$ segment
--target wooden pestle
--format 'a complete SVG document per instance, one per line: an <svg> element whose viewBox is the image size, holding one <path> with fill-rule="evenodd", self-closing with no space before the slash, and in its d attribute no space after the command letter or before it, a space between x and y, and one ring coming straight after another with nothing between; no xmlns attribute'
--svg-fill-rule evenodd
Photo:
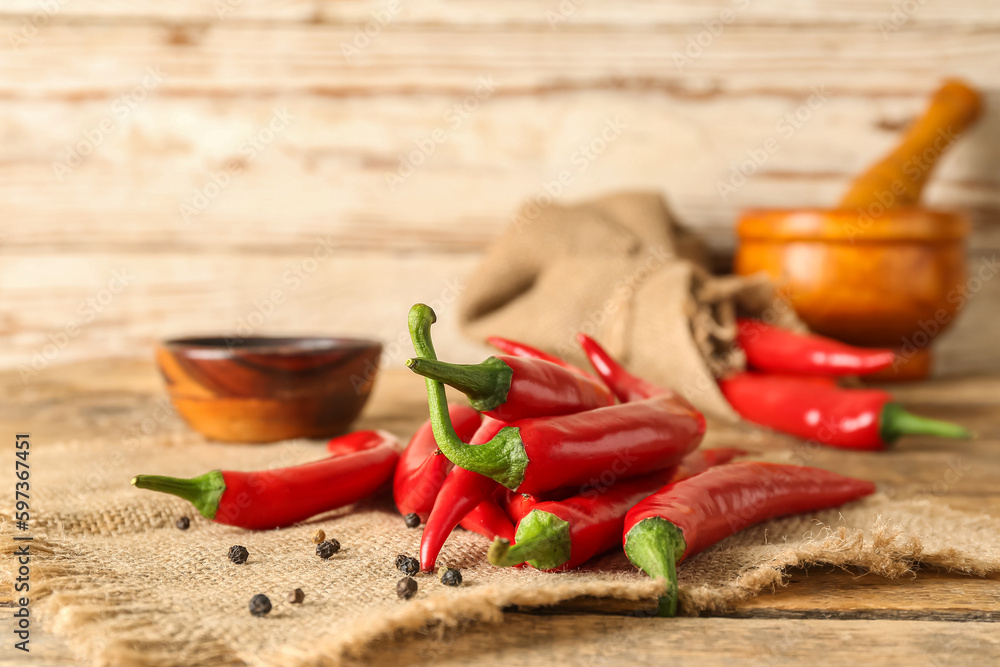
<svg viewBox="0 0 1000 667"><path fill-rule="evenodd" d="M981 110L981 98L977 91L962 81L954 79L947 81L937 90L924 114L912 124L901 141L893 151L858 177L839 203L841 208L866 208L877 202L886 208L918 205L922 190L939 157L956 138L977 119Z"/></svg>

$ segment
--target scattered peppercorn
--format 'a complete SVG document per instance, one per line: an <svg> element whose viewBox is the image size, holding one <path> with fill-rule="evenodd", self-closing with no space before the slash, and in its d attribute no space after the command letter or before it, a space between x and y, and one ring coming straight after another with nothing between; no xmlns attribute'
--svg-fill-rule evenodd
<svg viewBox="0 0 1000 667"><path fill-rule="evenodd" d="M263 594L256 594L251 599L249 603L249 608L251 615L259 617L268 614L272 608L271 602L267 596Z"/></svg>
<svg viewBox="0 0 1000 667"><path fill-rule="evenodd" d="M461 585L462 581L462 576L460 570L456 569L447 569L441 577L440 581L444 585L456 587Z"/></svg>
<svg viewBox="0 0 1000 667"><path fill-rule="evenodd" d="M321 542L317 545L316 550L317 555L324 559L328 559L340 550L340 543L336 539L332 539Z"/></svg>
<svg viewBox="0 0 1000 667"><path fill-rule="evenodd" d="M228 552L229 559L234 563L239 564L243 564L247 561L249 553L245 547L238 545L233 545Z"/></svg>
<svg viewBox="0 0 1000 667"><path fill-rule="evenodd" d="M324 541L325 541L326 537L325 532L321 529L317 529L313 534L311 539L314 544L319 544Z"/></svg>
<svg viewBox="0 0 1000 667"><path fill-rule="evenodd" d="M409 576L416 574L419 570L419 562L416 558L402 554L397 557L395 563L397 569L403 573Z"/></svg>
<svg viewBox="0 0 1000 667"><path fill-rule="evenodd" d="M404 520L405 524L408 528L416 528L420 525L421 521L419 516L415 513L411 513L404 516Z"/></svg>
<svg viewBox="0 0 1000 667"><path fill-rule="evenodd" d="M397 596L401 599L410 599L416 594L418 587L417 583L413 578L406 576L399 580L396 587Z"/></svg>
<svg viewBox="0 0 1000 667"><path fill-rule="evenodd" d="M301 588L296 588L288 594L287 599L289 603L296 604L301 604L304 600L305 595Z"/></svg>
<svg viewBox="0 0 1000 667"><path fill-rule="evenodd" d="M181 530L187 530L190 526L190 519L186 516L181 516L176 523L177 528Z"/></svg>

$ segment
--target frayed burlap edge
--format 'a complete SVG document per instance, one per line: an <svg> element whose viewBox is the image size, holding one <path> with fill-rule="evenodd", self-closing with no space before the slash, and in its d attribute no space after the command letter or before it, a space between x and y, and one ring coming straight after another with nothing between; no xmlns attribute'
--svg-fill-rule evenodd
<svg viewBox="0 0 1000 667"><path fill-rule="evenodd" d="M927 551L921 539L877 514L867 536L865 530L842 527L822 527L823 536L802 546L792 546L775 557L746 568L735 580L724 585L680 586L678 615L691 616L728 610L733 604L785 585L791 569L815 566L832 566L890 578L914 575L920 567L938 568L982 577L1000 570L1000 562L951 548ZM475 622L501 622L503 608L513 605L529 607L547 606L580 597L613 598L632 601L651 600L663 593L665 581L658 579L558 584L545 587L515 588L491 586L458 600L424 600L369 624L364 630L332 636L304 651L285 652L280 663L288 667L295 665L331 666L340 664L344 657L362 657L365 649L378 639L426 631L431 628L454 628ZM992 518L983 515L982 520L993 523ZM941 508L944 513L952 513L951 509Z"/></svg>
<svg viewBox="0 0 1000 667"><path fill-rule="evenodd" d="M35 535L31 542L13 541L9 522L0 527L3 544L2 552L5 563L17 561L13 557L16 550L26 544L30 545L31 561L31 576L29 597L32 615L51 633L65 638L77 657L86 659L97 665L125 664L134 665L159 665L176 663L177 647L190 641L189 637L169 639L160 635L155 639L144 639L155 634L141 632L155 627L147 621L137 620L131 612L134 608L130 597L112 587L84 590L82 582L91 580L95 572L77 566L71 555L60 556L59 542ZM200 637L199 642L206 663L221 665L241 665L228 647L213 642L207 637ZM121 634L113 637L107 635L93 636L92 624L97 618L106 619L113 617ZM3 571L4 578L13 583L12 572Z"/></svg>
<svg viewBox="0 0 1000 667"><path fill-rule="evenodd" d="M996 556L948 547L928 551L922 539L878 514L867 531L857 528L820 526L820 535L803 543L791 544L774 556L747 566L731 582L680 586L679 614L690 616L725 611L735 603L786 584L789 569L813 566L833 566L893 578L913 574L921 567L931 567L982 576L1000 570ZM152 637L146 622L133 619L134 601L113 588L82 591L80 581L95 574L68 555L60 555L57 543L36 537L32 544L32 589L33 611L52 633L64 636L79 654L97 664L172 665L180 645L195 640L199 642L199 654L206 664L242 664L225 645L214 644L210 636ZM504 608L513 605L531 607L552 605L578 597L611 598L635 601L655 599L663 590L663 580L636 579L627 573L609 571L607 581L575 581L558 579L547 585L510 586L493 584L470 590L462 595L415 600L396 612L359 618L356 625L306 646L289 649L271 657L280 665L338 665L346 657L363 656L365 649L377 640L436 629L454 628L477 622L499 623ZM941 520L960 515L970 524L983 520L985 529L995 528L995 519L959 513L942 507L929 508L923 501L896 503L896 509L931 513ZM93 624L98 617L103 622L114 621L114 636L93 637ZM10 557L18 544L11 539L9 522L0 529L5 535L3 553ZM711 551L698 558L713 558Z"/></svg>

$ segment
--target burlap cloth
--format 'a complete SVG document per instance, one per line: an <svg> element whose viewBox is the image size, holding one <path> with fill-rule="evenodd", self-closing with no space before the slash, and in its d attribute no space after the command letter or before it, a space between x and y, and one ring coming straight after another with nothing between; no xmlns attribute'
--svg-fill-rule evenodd
<svg viewBox="0 0 1000 667"><path fill-rule="evenodd" d="M718 277L708 274L704 245L680 227L658 193L625 192L573 205L529 202L515 215L511 225L491 247L470 279L458 305L460 322L466 334L481 340L493 334L523 341L585 365L574 336L579 330L596 338L614 356L643 377L681 392L708 416L732 422L739 419L719 392L715 378L744 366L745 358L734 345L737 313L751 315L789 327L800 326L790 307L777 297L767 278Z"/></svg>
<svg viewBox="0 0 1000 667"><path fill-rule="evenodd" d="M127 665L160 664L334 664L386 634L473 621L497 621L506 605L544 605L584 595L652 601L660 586L631 568L619 553L599 559L581 571L559 574L492 568L486 561L487 539L456 530L442 552L441 563L464 569L463 587L445 588L434 576L420 575L418 596L407 602L396 598L394 560L398 553L417 554L421 531L407 529L386 499L365 502L354 509L288 529L254 533L214 524L195 515L187 532L175 528L176 518L193 513L185 501L130 488L128 478L139 471L194 475L219 466L249 469L308 461L323 455L322 443L296 442L250 447L209 444L179 429L146 437L139 445L124 447L118 435L98 440L36 443L31 454L33 523L31 613L47 630L61 635L79 656L99 664ZM781 584L784 567L818 563L855 567L893 577L910 573L919 563L980 574L1000 570L1000 520L966 515L926 501L896 502L877 497L842 509L775 521L745 531L687 562L680 570L682 614L723 609L730 603ZM342 543L342 550L327 562L316 557L310 535L319 526ZM13 575L10 497L4 497L2 569L8 583ZM246 605L256 592L269 595L275 607L267 618L251 618ZM226 552L234 543L245 546L251 555L245 566L230 563ZM285 594L298 586L306 593L304 605L286 603ZM149 414L149 406L137 406L136 415Z"/></svg>

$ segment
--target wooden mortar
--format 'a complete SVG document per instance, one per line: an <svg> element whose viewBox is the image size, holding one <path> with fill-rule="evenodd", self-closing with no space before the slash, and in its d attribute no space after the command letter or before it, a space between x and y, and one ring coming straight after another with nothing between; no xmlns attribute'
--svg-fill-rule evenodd
<svg viewBox="0 0 1000 667"><path fill-rule="evenodd" d="M902 380L926 378L931 369L930 342L950 325L965 299L960 297L966 269L964 242L970 227L961 214L932 210L919 206L919 197L941 153L978 117L982 106L978 93L961 81L948 81L937 91L924 115L915 122L892 152L856 179L836 209L749 210L742 214L737 230L739 241L734 270L744 276L764 271L778 284L779 293L813 331L853 344L897 349L898 364L877 376L884 379Z"/></svg>

